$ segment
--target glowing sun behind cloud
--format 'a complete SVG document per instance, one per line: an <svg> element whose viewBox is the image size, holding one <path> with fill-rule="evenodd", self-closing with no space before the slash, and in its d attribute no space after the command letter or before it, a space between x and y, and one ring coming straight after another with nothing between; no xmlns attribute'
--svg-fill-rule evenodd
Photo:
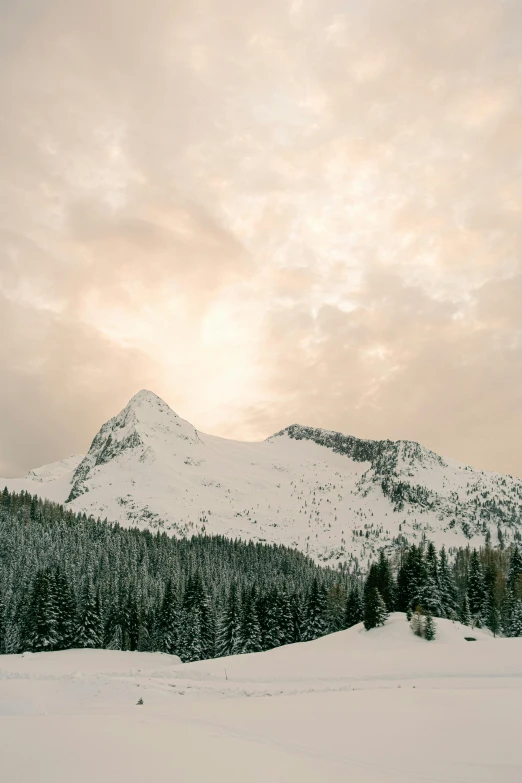
<svg viewBox="0 0 522 783"><path fill-rule="evenodd" d="M1 163L0 296L3 437L0 446L0 476L85 449L96 428L141 387L151 387L197 427L231 437L261 438L295 421L370 437L413 438L440 452L484 467L522 474L519 444L522 421L521 258L522 5L516 0L441 0L436 3L384 0L347 4L332 0L198 3L135 0L65 4L59 0L27 1L0 9L1 98L6 120L0 128Z"/></svg>

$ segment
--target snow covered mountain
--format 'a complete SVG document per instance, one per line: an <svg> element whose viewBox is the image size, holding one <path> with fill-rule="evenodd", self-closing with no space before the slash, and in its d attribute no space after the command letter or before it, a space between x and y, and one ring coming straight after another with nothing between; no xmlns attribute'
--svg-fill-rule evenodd
<svg viewBox="0 0 522 783"><path fill-rule="evenodd" d="M520 536L522 520L522 480L481 471L441 457L412 441L367 441L329 431L293 425L260 443L243 443L204 434L176 415L157 395L143 389L113 418L101 427L85 457L76 456L32 471L23 479L0 480L12 491L24 490L65 504L71 508L124 524L161 529L175 536L205 532L293 546L323 561L358 561L363 567L376 550L404 535L411 543L425 535L439 545L458 546L467 542L482 543L489 535L495 544L500 533L506 542Z"/></svg>

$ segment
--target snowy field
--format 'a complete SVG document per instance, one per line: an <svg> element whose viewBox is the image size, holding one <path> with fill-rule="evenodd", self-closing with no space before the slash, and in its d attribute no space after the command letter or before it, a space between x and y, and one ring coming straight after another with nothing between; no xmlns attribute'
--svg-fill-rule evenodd
<svg viewBox="0 0 522 783"><path fill-rule="evenodd" d="M382 628L366 633L360 626L314 641L256 654L181 665L176 657L154 653L84 650L0 657L0 728L1 780L7 783L112 783L213 781L217 783L284 781L374 783L436 781L447 783L516 783L522 781L521 705L522 689L522 639L500 639L439 619L437 640L429 643L414 637L403 615L396 613ZM476 642L465 642L465 635L475 635Z"/></svg>

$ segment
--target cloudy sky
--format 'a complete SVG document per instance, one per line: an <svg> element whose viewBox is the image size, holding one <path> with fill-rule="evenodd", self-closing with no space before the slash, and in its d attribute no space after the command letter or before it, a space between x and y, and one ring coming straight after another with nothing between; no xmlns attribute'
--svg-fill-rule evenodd
<svg viewBox="0 0 522 783"><path fill-rule="evenodd" d="M142 387L151 388L200 430L235 438L260 440L294 421L370 438L415 439L436 451L482 467L522 476L522 3L518 0L10 0L0 0L0 475L17 475L36 465L86 450L100 425Z"/></svg>

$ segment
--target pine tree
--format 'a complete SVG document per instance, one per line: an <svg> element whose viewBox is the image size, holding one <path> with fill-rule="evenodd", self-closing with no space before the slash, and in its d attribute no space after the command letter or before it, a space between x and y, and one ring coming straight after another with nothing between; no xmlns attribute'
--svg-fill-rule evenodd
<svg viewBox="0 0 522 783"><path fill-rule="evenodd" d="M380 578L379 568L378 563L372 563L369 568L365 581L364 586L364 591L370 593L374 588L379 590Z"/></svg>
<svg viewBox="0 0 522 783"><path fill-rule="evenodd" d="M250 589L246 588L243 594L241 625L241 653L254 653L262 650L262 641L261 630L257 613L257 596L255 588Z"/></svg>
<svg viewBox="0 0 522 783"><path fill-rule="evenodd" d="M203 637L203 616L199 586L199 577L195 574L191 574L186 585L181 610L178 652L183 662L203 660L205 656L205 641Z"/></svg>
<svg viewBox="0 0 522 783"><path fill-rule="evenodd" d="M427 546L426 557L426 579L420 599L421 604L428 615L443 616L442 600L441 599L439 577L439 569L436 548L431 541Z"/></svg>
<svg viewBox="0 0 522 783"><path fill-rule="evenodd" d="M8 510L10 506L11 497L7 488L7 486L5 486L2 492L1 502L1 506L6 510Z"/></svg>
<svg viewBox="0 0 522 783"><path fill-rule="evenodd" d="M200 618L201 630L202 652L203 659L209 659L215 657L216 637L216 626L214 613L200 573L198 571L194 578L194 588L195 602Z"/></svg>
<svg viewBox="0 0 522 783"><path fill-rule="evenodd" d="M56 627L57 637L57 649L67 649L71 647L74 640L76 609L76 603L66 574L59 565L54 569L53 580L57 613L57 623Z"/></svg>
<svg viewBox="0 0 522 783"><path fill-rule="evenodd" d="M58 642L57 624L58 620L58 612L52 575L49 569L37 571L33 584L25 619L24 649L35 652L52 650L56 649Z"/></svg>
<svg viewBox="0 0 522 783"><path fill-rule="evenodd" d="M326 597L324 587L320 585L317 579L314 579L308 597L302 637L304 641L310 641L324 636L328 631L326 616Z"/></svg>
<svg viewBox="0 0 522 783"><path fill-rule="evenodd" d="M7 625L7 610L6 603L3 596L0 591L0 654L5 653L5 640Z"/></svg>
<svg viewBox="0 0 522 783"><path fill-rule="evenodd" d="M184 628L181 635L180 656L183 662L188 662L204 660L204 647L202 637L201 614L195 606L188 610L183 610L182 615Z"/></svg>
<svg viewBox="0 0 522 783"><path fill-rule="evenodd" d="M237 584L233 581L230 586L225 609L222 616L217 639L217 656L222 657L231 655L235 655L241 652L242 640L241 615L241 609L239 600Z"/></svg>
<svg viewBox="0 0 522 783"><path fill-rule="evenodd" d="M388 612L394 611L396 600L396 589L388 559L385 557L384 550L381 550L379 554L379 560L376 567L376 573L377 579L376 586L387 608Z"/></svg>
<svg viewBox="0 0 522 783"><path fill-rule="evenodd" d="M514 597L522 597L522 555L517 545L512 550L510 561L510 565L507 583L507 586Z"/></svg>
<svg viewBox="0 0 522 783"><path fill-rule="evenodd" d="M89 573L85 580L79 606L79 614L75 631L75 646L82 648L100 648L102 645L102 621L99 597L96 592L94 587L92 575Z"/></svg>
<svg viewBox="0 0 522 783"><path fill-rule="evenodd" d="M286 588L279 591L277 598L279 629L279 643L282 645L288 644L293 642L294 632L292 611L289 597Z"/></svg>
<svg viewBox="0 0 522 783"><path fill-rule="evenodd" d="M167 582L156 626L156 649L162 652L172 654L176 654L178 641L178 608L172 580L170 578Z"/></svg>
<svg viewBox="0 0 522 783"><path fill-rule="evenodd" d="M411 610L410 591L410 578L409 557L409 553L407 550L403 555L403 559L399 567L397 574L397 593L396 606L398 611L405 612Z"/></svg>
<svg viewBox="0 0 522 783"><path fill-rule="evenodd" d="M130 649L130 640L128 632L127 596L122 584L115 593L114 597L106 616L106 620L104 636L104 645L107 649L118 650Z"/></svg>
<svg viewBox="0 0 522 783"><path fill-rule="evenodd" d="M15 607L10 614L8 611L5 616L5 627L3 643L3 652L6 654L15 654L24 651L24 646L22 642L22 635L24 628L24 623L19 622L17 615L21 614Z"/></svg>
<svg viewBox="0 0 522 783"><path fill-rule="evenodd" d="M426 568L422 548L412 545L406 554L399 570L397 579L398 591L397 607L399 611L407 611L408 607L413 608L418 605L422 605L422 603L425 598L425 590L427 581Z"/></svg>
<svg viewBox="0 0 522 783"><path fill-rule="evenodd" d="M522 637L522 600L515 600L511 616L510 631L509 635L512 637Z"/></svg>
<svg viewBox="0 0 522 783"><path fill-rule="evenodd" d="M279 590L274 586L271 590L266 593L263 603L264 603L262 615L263 621L261 626L263 649L272 649L281 645L281 616L279 600Z"/></svg>
<svg viewBox="0 0 522 783"><path fill-rule="evenodd" d="M292 630L293 628L292 639L293 644L302 640L302 632L304 620L304 613L302 597L298 592L294 592L291 596L290 602L292 615Z"/></svg>
<svg viewBox="0 0 522 783"><path fill-rule="evenodd" d="M468 592L469 606L473 624L480 628L484 622L483 616L485 613L485 595L483 571L477 550L473 549L470 560L468 580Z"/></svg>
<svg viewBox="0 0 522 783"><path fill-rule="evenodd" d="M345 619L345 628L351 627L363 621L363 599L359 588L356 584L351 590L349 594L346 606Z"/></svg>
<svg viewBox="0 0 522 783"><path fill-rule="evenodd" d="M377 606L377 626L384 625L389 615L387 607L384 601L380 595L379 591L377 591L377 599L378 597Z"/></svg>
<svg viewBox="0 0 522 783"><path fill-rule="evenodd" d="M143 607L140 613L139 632L138 630L137 650L141 652L146 652L151 650L151 637L150 628L151 624L148 612Z"/></svg>
<svg viewBox="0 0 522 783"><path fill-rule="evenodd" d="M472 618L470 610L469 599L466 593L462 602L460 611L459 620L463 625L471 627L472 623Z"/></svg>
<svg viewBox="0 0 522 783"><path fill-rule="evenodd" d="M364 603L364 626L367 631L384 624L388 615L386 606L377 588L371 586L365 590Z"/></svg>
<svg viewBox="0 0 522 783"><path fill-rule="evenodd" d="M515 604L515 600L511 591L506 586L502 599L500 608L501 624L502 631L506 637L509 637L511 633L511 623L513 611Z"/></svg>
<svg viewBox="0 0 522 783"><path fill-rule="evenodd" d="M483 616L485 625L496 635L500 630L501 624L500 613L498 607L497 593L499 592L499 576L497 564L493 558L493 551L487 546L486 551L488 559L487 565L484 569L484 596L485 594Z"/></svg>
<svg viewBox="0 0 522 783"><path fill-rule="evenodd" d="M347 597L344 586L337 582L329 588L327 592L327 618L328 632L333 633L342 630L345 626L345 618Z"/></svg>
<svg viewBox="0 0 522 783"><path fill-rule="evenodd" d="M434 640L436 633L436 627L432 616L429 614L427 614L424 630L424 638L428 641Z"/></svg>
<svg viewBox="0 0 522 783"><path fill-rule="evenodd" d="M124 634L125 648L135 652L138 648L141 624L141 609L140 600L136 584L130 583L127 595L127 599L124 613L125 619L125 630Z"/></svg>
<svg viewBox="0 0 522 783"><path fill-rule="evenodd" d="M111 624L111 629L106 644L106 648L112 650L120 650L124 649L123 634L122 625L118 622L114 622L114 624Z"/></svg>
<svg viewBox="0 0 522 783"><path fill-rule="evenodd" d="M500 633L501 627L501 620L500 613L494 601L490 600L488 603L488 607L486 624L490 631L496 636Z"/></svg>
<svg viewBox="0 0 522 783"><path fill-rule="evenodd" d="M40 507L38 502L38 498L36 495L32 497L30 504L30 509L29 514L31 521L35 522L39 521L40 515Z"/></svg>

